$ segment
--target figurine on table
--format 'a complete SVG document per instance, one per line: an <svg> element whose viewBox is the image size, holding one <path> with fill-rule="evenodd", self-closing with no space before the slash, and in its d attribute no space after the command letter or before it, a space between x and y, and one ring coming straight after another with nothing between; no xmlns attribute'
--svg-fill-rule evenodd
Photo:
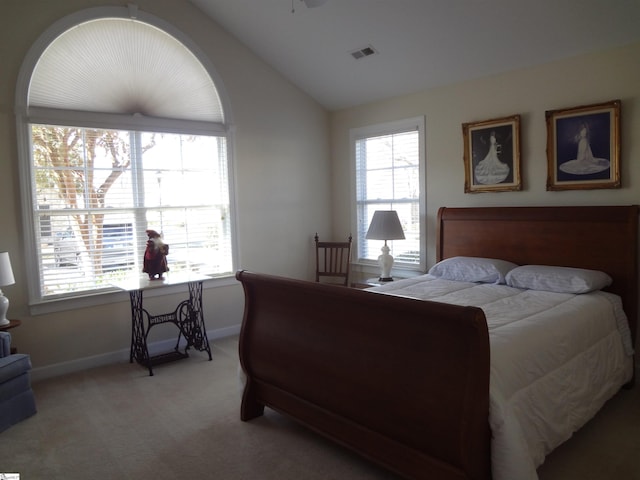
<svg viewBox="0 0 640 480"><path fill-rule="evenodd" d="M146 230L146 234L148 235L148 239L143 261L143 271L149 275L149 279L163 279L163 273L169 271L166 256L169 252L169 245L164 243L161 235L154 230Z"/></svg>

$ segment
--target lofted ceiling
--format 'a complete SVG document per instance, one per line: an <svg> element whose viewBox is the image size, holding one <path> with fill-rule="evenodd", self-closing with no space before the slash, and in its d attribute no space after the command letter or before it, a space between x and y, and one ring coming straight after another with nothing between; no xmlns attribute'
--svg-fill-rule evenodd
<svg viewBox="0 0 640 480"><path fill-rule="evenodd" d="M189 0L266 62L330 111L516 69L524 68L590 52L599 51L640 41L640 0L330 0L311 9L301 0ZM350 53L369 49L375 53L357 60Z"/></svg>

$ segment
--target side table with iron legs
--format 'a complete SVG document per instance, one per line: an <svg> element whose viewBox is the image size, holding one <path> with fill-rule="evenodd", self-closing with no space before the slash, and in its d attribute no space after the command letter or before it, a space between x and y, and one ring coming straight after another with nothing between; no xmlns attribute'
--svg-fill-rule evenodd
<svg viewBox="0 0 640 480"><path fill-rule="evenodd" d="M153 366L179 359L188 357L188 349L193 348L199 351L206 351L210 360L213 360L205 326L202 305L202 281L210 277L194 276L188 277L175 277L159 280L140 279L138 283L126 282L116 285L120 288L129 292L131 305L132 327L130 354L130 362L135 361L149 370L149 375L153 375ZM157 315L151 315L143 306L144 290L177 284L186 284L189 292L189 298L180 302L174 311ZM179 329L178 337L173 351L151 356L148 349L147 338L152 327L167 323L173 323ZM182 336L186 342L183 352L179 349Z"/></svg>

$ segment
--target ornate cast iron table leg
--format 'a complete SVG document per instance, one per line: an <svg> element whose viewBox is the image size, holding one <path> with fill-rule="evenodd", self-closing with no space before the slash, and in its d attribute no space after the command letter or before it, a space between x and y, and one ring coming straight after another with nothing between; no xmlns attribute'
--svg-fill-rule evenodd
<svg viewBox="0 0 640 480"><path fill-rule="evenodd" d="M204 321L202 302L202 281L188 283L189 296L189 300L183 302L178 309L178 319L181 335L184 335L187 342L186 349L193 347L199 351L207 351L209 360L213 360ZM176 344L176 350L180 341L180 334Z"/></svg>
<svg viewBox="0 0 640 480"><path fill-rule="evenodd" d="M129 292L130 297L132 320L132 334L130 352L130 364L134 360L141 365L146 366L149 370L149 374L153 375L150 357L147 349L145 328L144 321L144 311L142 306L143 300L143 290L133 290Z"/></svg>

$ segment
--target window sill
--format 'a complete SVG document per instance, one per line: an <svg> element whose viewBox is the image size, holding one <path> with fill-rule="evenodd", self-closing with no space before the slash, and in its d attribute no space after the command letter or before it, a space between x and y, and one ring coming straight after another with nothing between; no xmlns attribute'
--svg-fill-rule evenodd
<svg viewBox="0 0 640 480"><path fill-rule="evenodd" d="M80 297L51 300L34 303L29 305L30 315L33 316L92 307L120 302L129 302L129 294L114 287L110 290ZM159 289L152 289L145 292L145 298L151 298L155 297L181 293L187 291L187 285L174 285ZM238 284L233 274L228 276L211 278L203 283L203 289L207 289Z"/></svg>

